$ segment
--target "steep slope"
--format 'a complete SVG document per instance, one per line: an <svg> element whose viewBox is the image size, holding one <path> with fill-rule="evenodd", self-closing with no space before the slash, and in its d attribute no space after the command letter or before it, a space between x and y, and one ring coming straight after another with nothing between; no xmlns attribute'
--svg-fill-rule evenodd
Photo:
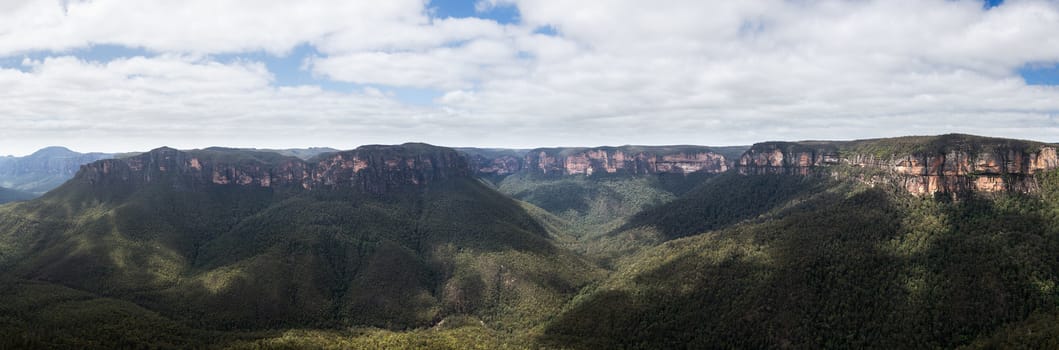
<svg viewBox="0 0 1059 350"><path fill-rule="evenodd" d="M526 151L486 149L461 149L469 158L476 174L494 183L499 191L540 208L547 213L547 218L538 214L538 219L552 222L569 247L607 264L628 251L650 243L647 239L613 242L605 234L625 224L627 219L640 211L669 202L706 179L728 170L731 164L727 157L710 147L694 146L624 146L588 148L543 148ZM723 148L724 152L731 153L734 148Z"/></svg>
<svg viewBox="0 0 1059 350"><path fill-rule="evenodd" d="M40 195L60 185L74 176L81 165L103 159L113 157L109 154L99 153L78 153L62 147L47 147L25 157L0 157L0 187L4 187Z"/></svg>
<svg viewBox="0 0 1059 350"><path fill-rule="evenodd" d="M1018 160L1051 145L962 136L904 139L841 143L827 153L812 153L835 144L798 144L779 146L783 161L740 169L748 175L728 174L710 180L684 197L639 215L614 237L658 235L671 240L624 260L609 279L584 295L547 329L544 339L550 344L575 348L727 348L949 348L965 345L1013 344L1011 332L1054 329L1042 324L1059 313L1059 292L1053 286L1059 278L1059 263L1053 254L1059 247L1059 171L1038 169L1031 174L1011 172L996 175L1034 187L1008 186L1004 191L981 191L976 188L942 187L937 197L909 190L902 181L908 174L844 163L869 146L887 146L880 154L951 154L953 149L978 150L984 154L1012 145L1030 150L1024 154L1009 148ZM1027 338L1027 344L1044 344L1057 335L1046 333ZM755 145L744 159L754 160L771 146ZM825 162L800 162L801 153ZM836 152L838 161L827 162L829 152ZM928 173L920 176L966 176Z"/></svg>
<svg viewBox="0 0 1059 350"><path fill-rule="evenodd" d="M465 160L452 150L421 144L395 146L365 146L352 151L322 154L308 162L274 153L218 149L185 152L163 148L125 159L108 159L84 166L75 179L37 200L0 208L0 270L17 279L49 282L114 299L131 301L178 323L199 329L250 329L300 327L372 326L397 329L432 325L451 317L469 317L483 321L489 329L530 331L553 314L584 285L600 277L598 270L574 254L555 246L545 230L515 202L473 178Z"/></svg>
<svg viewBox="0 0 1059 350"><path fill-rule="evenodd" d="M33 198L36 196L30 193L29 193L0 187L0 204L18 201L28 200Z"/></svg>
<svg viewBox="0 0 1059 350"><path fill-rule="evenodd" d="M727 147L717 151L710 147L698 146L621 146L588 148L582 147L558 148L542 148L530 150L487 149L461 148L460 151L467 155L476 174L483 177L502 176L519 173L559 176L567 175L624 174L640 175L670 173L688 174L697 172L716 173L725 172L731 165L731 161L723 154L731 154L740 147Z"/></svg>
<svg viewBox="0 0 1059 350"><path fill-rule="evenodd" d="M986 192L1010 192L1033 193L1040 191L1033 174L1059 167L1058 145L1029 141L991 138L958 134L949 135L865 140L845 142L807 142L793 143L773 142L757 144L741 157L736 167L742 174L825 174L831 176L856 177L859 181L873 185L893 185L918 196L941 194L956 196Z"/></svg>
<svg viewBox="0 0 1059 350"><path fill-rule="evenodd" d="M651 228L660 239L667 240L683 237L726 227L767 213L777 208L795 203L800 199L819 191L825 190L833 183L823 179L792 176L774 175L744 176L734 173L728 173L710 179L671 202L636 213L618 232L627 230L642 235L644 230L631 230L646 227Z"/></svg>

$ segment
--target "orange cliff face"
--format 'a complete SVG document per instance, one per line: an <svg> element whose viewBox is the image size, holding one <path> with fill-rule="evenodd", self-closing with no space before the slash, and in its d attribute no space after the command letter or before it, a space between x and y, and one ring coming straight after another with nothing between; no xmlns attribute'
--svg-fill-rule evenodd
<svg viewBox="0 0 1059 350"><path fill-rule="evenodd" d="M841 143L826 144L765 143L756 145L746 152L739 160L736 167L740 173L748 175L771 174L808 175L821 173L834 177L841 177L846 172L841 172L837 166L846 166L853 169L847 173L870 185L889 183L894 184L917 196L937 194L1013 192L1034 193L1040 190L1033 174L1059 168L1056 146L1047 145L1020 149L1004 147L976 151L960 150L949 150L943 153L924 153L895 155L884 157L848 150L840 151Z"/></svg>
<svg viewBox="0 0 1059 350"><path fill-rule="evenodd" d="M108 159L84 165L73 181L101 185L120 183L141 185L166 179L176 186L190 187L216 185L225 186L247 186L269 188L299 188L309 190L321 188L354 188L375 193L382 193L398 188L425 184L450 178L472 176L465 159L452 150L424 145L413 145L412 151L403 146L366 146L353 150L322 155L312 162L272 154L262 157L257 152L233 150L221 151L196 151L184 152L169 148L162 148L126 159Z"/></svg>
<svg viewBox="0 0 1059 350"><path fill-rule="evenodd" d="M796 175L809 175L816 167L832 165L840 163L837 151L826 149L810 149L794 151L788 151L771 144L760 144L754 146L742 155L737 163L736 167L740 173L747 175L781 174Z"/></svg>

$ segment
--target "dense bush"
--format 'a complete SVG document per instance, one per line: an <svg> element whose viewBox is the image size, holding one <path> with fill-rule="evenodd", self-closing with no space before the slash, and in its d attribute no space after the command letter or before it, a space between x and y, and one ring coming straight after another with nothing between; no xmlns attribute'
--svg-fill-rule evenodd
<svg viewBox="0 0 1059 350"><path fill-rule="evenodd" d="M759 218L695 236L674 240L640 254L549 326L545 340L550 344L587 348L671 348L675 347L806 348L948 348L970 344L977 338L1000 332L985 344L1008 344L1012 335L1032 329L1054 332L1054 328L1037 321L1019 325L1033 314L1054 315L1059 299L1059 262L1053 253L1059 249L1059 225L1053 212L1057 203L1047 197L1054 185L1045 185L1045 200L1032 196L1006 195L953 202L924 199L836 183L812 196L803 195L777 202L783 206ZM1034 336L1039 345L1055 339L1054 334ZM756 187L757 191L770 192L778 189ZM655 223L666 226L664 215ZM771 186L790 186L779 181Z"/></svg>

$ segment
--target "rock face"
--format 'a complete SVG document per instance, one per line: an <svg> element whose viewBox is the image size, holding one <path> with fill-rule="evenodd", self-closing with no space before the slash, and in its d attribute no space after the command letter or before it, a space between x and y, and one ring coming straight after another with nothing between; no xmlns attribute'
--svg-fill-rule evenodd
<svg viewBox="0 0 1059 350"><path fill-rule="evenodd" d="M471 172L465 159L453 150L422 144L406 144L398 146L364 146L354 150L322 154L308 161L275 153L238 150L212 149L186 152L164 147L131 158L102 160L82 167L75 180L91 184L126 184L141 185L164 180L171 181L174 185L191 187L212 185L227 186L252 186L270 188L298 188L309 190L332 188L354 188L373 193L383 193L396 189L426 184L450 178L471 176Z"/></svg>
<svg viewBox="0 0 1059 350"><path fill-rule="evenodd" d="M526 150L504 149L459 148L458 151L465 155L472 169L476 175L483 176L504 176L513 174L522 171L524 167Z"/></svg>
<svg viewBox="0 0 1059 350"><path fill-rule="evenodd" d="M544 148L525 151L521 157L513 154L491 155L479 153L471 155L473 169L480 175L506 175L524 171L535 174L560 176L573 175L623 174L632 175L642 175L668 173L686 174L698 172L717 173L728 171L730 164L729 159L707 147L687 146L657 147L623 146L619 147L575 148Z"/></svg>
<svg viewBox="0 0 1059 350"><path fill-rule="evenodd" d="M916 195L1008 192L1034 193L1040 190L1034 174L1059 168L1056 145L1013 140L983 138L967 135L945 135L933 138L915 138L928 145L908 144L909 138L824 143L820 142L791 143L775 142L756 144L740 158L736 167L740 173L749 175L762 174L779 174L800 175L823 174L835 177L853 177L871 185L891 183Z"/></svg>

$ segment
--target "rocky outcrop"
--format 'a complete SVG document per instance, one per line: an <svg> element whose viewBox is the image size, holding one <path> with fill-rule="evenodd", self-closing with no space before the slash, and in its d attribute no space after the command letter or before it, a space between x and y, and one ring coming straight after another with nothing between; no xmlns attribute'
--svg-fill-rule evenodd
<svg viewBox="0 0 1059 350"><path fill-rule="evenodd" d="M1033 174L1058 168L1057 147L1053 145L1023 141L984 138L967 135L945 135L933 138L916 138L927 145L908 144L908 138L825 143L817 142L792 143L772 142L755 145L740 158L736 167L740 173L749 175L762 174L780 174L801 175L822 174L834 177L852 177L871 185L893 184L915 195L1009 192L1033 193L1040 190Z"/></svg>
<svg viewBox="0 0 1059 350"><path fill-rule="evenodd" d="M577 148L544 148L524 151L521 157L511 154L490 154L467 152L470 156L473 169L480 175L506 175L524 171L535 174L552 176L615 174L640 175L669 173L686 174L698 172L717 173L727 171L730 166L729 160L724 156L706 147L688 146L656 147L625 146L621 147Z"/></svg>
<svg viewBox="0 0 1059 350"><path fill-rule="evenodd" d="M525 167L525 155L529 150L517 149L475 148L456 148L467 160L473 173L480 177L490 177L497 176L501 177L521 172Z"/></svg>
<svg viewBox="0 0 1059 350"><path fill-rule="evenodd" d="M334 188L354 188L374 193L383 193L396 189L427 184L451 178L471 176L471 172L465 159L450 149L421 144L407 144L398 146L365 146L354 150L322 154L308 161L275 153L240 150L210 149L186 152L164 147L139 155L122 159L109 159L88 164L82 167L74 181L92 184L124 184L141 185L166 180L174 186L192 187L201 186L249 186L271 188L299 188L307 190Z"/></svg>

